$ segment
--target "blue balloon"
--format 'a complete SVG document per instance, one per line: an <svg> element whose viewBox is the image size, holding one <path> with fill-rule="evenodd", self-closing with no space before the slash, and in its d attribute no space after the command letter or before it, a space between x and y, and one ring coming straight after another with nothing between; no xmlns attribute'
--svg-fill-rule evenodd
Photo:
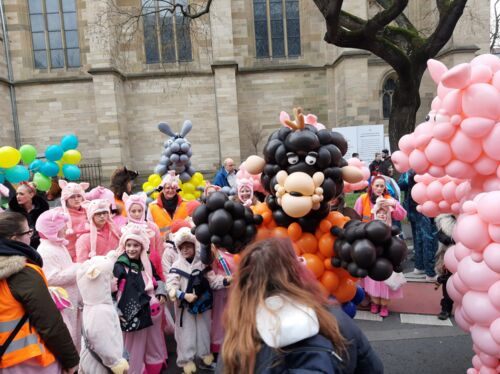
<svg viewBox="0 0 500 374"><path fill-rule="evenodd" d="M356 293L354 297L351 301L356 305L358 305L363 301L365 297L365 293L362 287L358 285L357 288Z"/></svg>
<svg viewBox="0 0 500 374"><path fill-rule="evenodd" d="M37 172L43 166L44 162L42 160L36 159L29 165L29 170L33 172Z"/></svg>
<svg viewBox="0 0 500 374"><path fill-rule="evenodd" d="M24 167L20 165L17 165L13 167L6 170L5 174L5 178L11 183L19 183L24 181L28 181L30 176L29 171Z"/></svg>
<svg viewBox="0 0 500 374"><path fill-rule="evenodd" d="M80 178L81 174L80 168L75 165L67 164L62 166L64 167L62 168L64 177L68 180L72 181L81 179Z"/></svg>
<svg viewBox="0 0 500 374"><path fill-rule="evenodd" d="M40 173L41 173L48 177L56 177L59 172L59 165L52 161L49 161L45 163L40 167Z"/></svg>
<svg viewBox="0 0 500 374"><path fill-rule="evenodd" d="M64 151L62 147L58 145L52 145L48 147L47 148L45 152L45 156L49 161L53 161L54 162L59 160L63 157Z"/></svg>
<svg viewBox="0 0 500 374"><path fill-rule="evenodd" d="M342 306L343 311L352 318L354 318L356 314L356 306L355 304L351 302L346 302L348 303L344 303Z"/></svg>
<svg viewBox="0 0 500 374"><path fill-rule="evenodd" d="M79 143L78 139L75 135L71 134L63 137L61 141L61 146L64 151L65 151L78 148Z"/></svg>

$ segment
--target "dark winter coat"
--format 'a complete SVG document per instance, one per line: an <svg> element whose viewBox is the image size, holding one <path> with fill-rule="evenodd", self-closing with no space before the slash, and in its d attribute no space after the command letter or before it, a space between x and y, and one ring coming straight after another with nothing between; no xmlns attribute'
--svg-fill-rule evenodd
<svg viewBox="0 0 500 374"><path fill-rule="evenodd" d="M36 330L47 347L54 355L63 368L68 369L78 365L79 361L79 356L73 343L72 339L59 311L53 301L46 285L38 272L30 267L25 266L26 262L42 267L42 259L35 249L20 242L0 238L0 280L6 279L10 290L13 296L23 307L28 315L31 326Z"/></svg>
<svg viewBox="0 0 500 374"><path fill-rule="evenodd" d="M33 234L30 241L30 246L36 249L40 243L40 238L38 233L35 228L36 221L41 214L49 209L49 205L47 201L41 197L36 194L33 199L33 209L28 213L23 207L19 205L15 195L9 202L9 210L15 212L21 213L27 217L29 227L33 230Z"/></svg>
<svg viewBox="0 0 500 374"><path fill-rule="evenodd" d="M444 261L444 256L447 249L451 246L455 244L452 236L454 228L456 224L456 217L451 214L442 214L437 216L435 220L436 226L438 231L437 236L439 243L438 251L436 253L436 259L435 270L438 275L444 275L448 272L445 266Z"/></svg>

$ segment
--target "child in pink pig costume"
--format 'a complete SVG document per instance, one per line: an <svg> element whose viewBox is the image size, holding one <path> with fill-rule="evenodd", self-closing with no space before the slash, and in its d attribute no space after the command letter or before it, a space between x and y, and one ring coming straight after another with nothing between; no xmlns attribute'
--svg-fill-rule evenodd
<svg viewBox="0 0 500 374"><path fill-rule="evenodd" d="M85 203L84 207L87 213L87 218L89 222L89 232L83 234L77 239L76 246L77 262L81 263L96 255L106 255L110 250L117 249L120 237L120 231L115 227L110 215L110 203L106 200L97 199Z"/></svg>
<svg viewBox="0 0 500 374"><path fill-rule="evenodd" d="M115 251L110 251L107 256L95 256L81 264L77 272L77 282L83 302L83 325L84 337L82 341L82 348L80 354L80 362L79 373L88 374L108 374L110 369L114 374L125 374L129 367L127 360L123 358L124 354L124 346L118 313L114 306L111 294L116 288L115 280L112 273L113 267L117 257ZM97 356L101 362L99 362L96 358Z"/></svg>
<svg viewBox="0 0 500 374"><path fill-rule="evenodd" d="M66 238L68 242L67 249L74 263L76 260L76 242L79 236L88 231L88 222L86 212L82 205L85 200L85 190L89 188L89 183L84 182L78 183L68 182L64 180L59 180L59 185L61 189L61 208L55 208L61 210L69 215L69 219L67 223Z"/></svg>
<svg viewBox="0 0 500 374"><path fill-rule="evenodd" d="M62 310L63 319L72 337L74 343L78 351L80 346L80 329L81 331L80 311L78 307L80 298L76 282L76 275L79 265L73 262L66 247L68 242L65 238L66 225L69 220L68 215L59 210L55 209L44 212L41 214L36 223L36 229L40 235L40 244L37 250L43 260L43 269L50 287L59 287L64 288L67 292L72 306Z"/></svg>
<svg viewBox="0 0 500 374"><path fill-rule="evenodd" d="M165 280L162 269L161 261L164 251L164 242L157 225L151 221L146 221L145 217L147 197L146 193L142 192L134 195L128 195L127 193L123 193L122 200L125 204L125 209L127 214L128 224L137 224L142 226L151 231L155 235L150 239L149 257L157 273L163 281Z"/></svg>
<svg viewBox="0 0 500 374"><path fill-rule="evenodd" d="M115 226L120 229L128 223L126 217L122 216L120 211L118 209L114 195L114 194L111 190L101 186L99 186L94 188L86 194L86 198L89 200L103 199L108 201L110 205L110 216Z"/></svg>
<svg viewBox="0 0 500 374"><path fill-rule="evenodd" d="M130 367L129 374L159 374L164 367L167 357L167 353L162 326L163 314L162 305L167 301L165 286L155 271L148 257L147 253L150 243L150 232L142 225L131 223L121 229L123 233L118 248L119 256L114 266L113 274L117 280L118 290L115 295L118 309L121 314L120 319L126 349L131 357L129 361Z"/></svg>

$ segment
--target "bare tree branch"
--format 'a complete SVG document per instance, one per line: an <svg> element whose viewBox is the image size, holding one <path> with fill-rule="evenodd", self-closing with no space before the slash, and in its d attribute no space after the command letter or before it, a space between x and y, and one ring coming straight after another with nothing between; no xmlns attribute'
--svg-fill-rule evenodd
<svg viewBox="0 0 500 374"><path fill-rule="evenodd" d="M399 26L415 32L418 32L412 23L402 11L395 19L396 24ZM385 9L388 9L390 5L390 0L375 0L377 3Z"/></svg>
<svg viewBox="0 0 500 374"><path fill-rule="evenodd" d="M493 50L497 43L499 36L499 30L500 18L498 8L500 1L500 0L496 0L493 7L494 15L493 21L494 23L493 28L493 32L490 33L490 51L494 51Z"/></svg>

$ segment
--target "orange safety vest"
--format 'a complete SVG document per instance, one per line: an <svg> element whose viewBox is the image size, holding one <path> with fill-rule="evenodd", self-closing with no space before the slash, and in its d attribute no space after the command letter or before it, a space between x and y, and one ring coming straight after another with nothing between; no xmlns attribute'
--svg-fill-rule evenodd
<svg viewBox="0 0 500 374"><path fill-rule="evenodd" d="M169 213L156 202L151 203L149 206L150 213L152 218L159 228L161 237L164 237L167 232L169 231L173 221L178 220L178 219L183 220L188 217L187 206L187 202L181 201L178 205L173 218L171 217Z"/></svg>
<svg viewBox="0 0 500 374"><path fill-rule="evenodd" d="M368 222L372 220L372 210L373 206L370 200L368 193L366 193L361 196L362 208L362 222ZM391 196L387 194L383 197L387 199Z"/></svg>
<svg viewBox="0 0 500 374"><path fill-rule="evenodd" d="M55 362L55 357L46 347L40 336L30 324L28 319L23 325L10 344L4 354L0 362L0 369L8 368L26 361L32 359L41 367L45 367ZM2 279L0 283L0 346L4 343L15 328L24 315L25 311L22 305L13 296L11 292L6 279ZM42 269L38 266L31 264L25 264L37 271L43 279L46 285L48 284Z"/></svg>

